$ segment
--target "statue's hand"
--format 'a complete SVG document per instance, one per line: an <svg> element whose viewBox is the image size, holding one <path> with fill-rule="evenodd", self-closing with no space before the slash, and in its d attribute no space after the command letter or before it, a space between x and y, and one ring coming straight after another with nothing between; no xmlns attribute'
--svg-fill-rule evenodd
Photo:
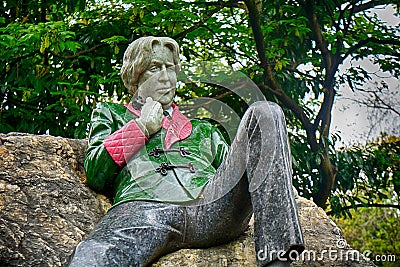
<svg viewBox="0 0 400 267"><path fill-rule="evenodd" d="M141 116L136 120L138 124L138 125L141 129L146 135L148 137L160 130L162 124L163 116L163 111L162 107L160 103L156 101L153 101L151 97L147 97L146 101L141 110Z"/></svg>

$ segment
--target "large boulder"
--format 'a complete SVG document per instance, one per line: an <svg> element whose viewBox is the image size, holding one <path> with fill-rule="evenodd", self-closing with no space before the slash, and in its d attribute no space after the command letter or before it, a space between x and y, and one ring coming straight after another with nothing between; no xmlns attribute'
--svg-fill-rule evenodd
<svg viewBox="0 0 400 267"><path fill-rule="evenodd" d="M35 135L12 133L8 134L0 134L0 266L65 266L75 247L91 230L111 205L104 196L96 194L86 186L83 166L84 152L86 148L86 141L69 139L44 135ZM298 209L307 249L292 266L374 266L357 251L352 250L346 245L339 228L327 217L325 213L312 202L301 197L297 197ZM162 257L153 267L170 266L255 266L256 255L252 238L252 227L237 240L225 245L204 249L185 249Z"/></svg>
<svg viewBox="0 0 400 267"><path fill-rule="evenodd" d="M86 236L106 211L109 205L107 200L98 196L84 185L85 177L83 167L83 160L86 144L85 140L73 140L48 136L39 136L13 133L6 135L0 135L0 266L65 266L69 256L78 242Z"/></svg>

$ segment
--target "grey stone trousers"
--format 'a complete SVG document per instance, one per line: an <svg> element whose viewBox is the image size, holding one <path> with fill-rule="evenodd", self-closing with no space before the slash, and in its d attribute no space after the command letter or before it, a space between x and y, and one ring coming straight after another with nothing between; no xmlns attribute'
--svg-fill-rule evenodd
<svg viewBox="0 0 400 267"><path fill-rule="evenodd" d="M202 198L191 204L179 205L146 201L134 201L121 204L111 209L102 219L86 239L78 245L70 264L71 267L84 266L146 266L165 254L184 248L204 248L231 241L243 233L247 226L252 213L254 213L255 244L258 263L263 266L278 259L287 258L292 251L299 253L304 249L304 245L292 189L291 160L284 117L280 107L275 104L263 101L254 103L246 112L239 126L238 131L229 153L211 181L205 187Z"/></svg>

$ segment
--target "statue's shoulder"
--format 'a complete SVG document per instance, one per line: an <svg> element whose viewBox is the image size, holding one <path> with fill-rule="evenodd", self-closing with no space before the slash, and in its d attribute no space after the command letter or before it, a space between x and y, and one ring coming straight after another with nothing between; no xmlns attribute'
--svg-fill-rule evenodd
<svg viewBox="0 0 400 267"><path fill-rule="evenodd" d="M212 119L208 118L201 119L199 118L194 118L190 120L192 124L193 125L197 125L207 127L213 127L213 128L217 127L218 123L218 122Z"/></svg>
<svg viewBox="0 0 400 267"><path fill-rule="evenodd" d="M204 127L211 127L212 125L209 121L204 119L193 118L191 119L190 120L190 121L193 126Z"/></svg>
<svg viewBox="0 0 400 267"><path fill-rule="evenodd" d="M200 119L196 118L194 119L190 119L190 121L194 129L195 128L202 129L202 131L210 132L213 131L218 131L218 127L216 126L216 122L212 120L206 119Z"/></svg>
<svg viewBox="0 0 400 267"><path fill-rule="evenodd" d="M101 118L116 122L123 124L124 124L129 121L135 117L135 115L128 110L124 105L110 102L97 102L96 107L93 111L92 116L92 121Z"/></svg>
<svg viewBox="0 0 400 267"><path fill-rule="evenodd" d="M105 113L120 114L125 114L127 110L127 109L124 105L116 103L108 102L98 102L94 111L95 112Z"/></svg>

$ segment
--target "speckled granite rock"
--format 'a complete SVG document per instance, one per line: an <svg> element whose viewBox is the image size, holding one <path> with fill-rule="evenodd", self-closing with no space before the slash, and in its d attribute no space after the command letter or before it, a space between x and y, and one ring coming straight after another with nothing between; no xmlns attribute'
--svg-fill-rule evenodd
<svg viewBox="0 0 400 267"><path fill-rule="evenodd" d="M78 242L90 231L108 208L109 204L107 200L101 198L86 187L84 183L83 157L86 146L86 140L72 140L47 136L38 136L22 134L0 134L0 266L61 266L66 264L69 256Z"/></svg>
<svg viewBox="0 0 400 267"><path fill-rule="evenodd" d="M86 146L86 140L74 140L56 137L12 133L5 135L0 133L0 266L65 266L71 253L78 242L88 234L110 205L108 200L88 189L84 183L83 159ZM338 228L326 215L323 210L310 201L298 196L297 201L302 228L306 244L307 254L303 255L304 260L295 261L291 266L374 266L361 257L357 260L351 260L355 252L348 248L340 249L344 242ZM204 249L181 250L161 258L153 267L178 266L255 266L255 255L252 239L252 231L251 226L246 234L237 240L226 245ZM327 251L331 251L330 257Z"/></svg>

